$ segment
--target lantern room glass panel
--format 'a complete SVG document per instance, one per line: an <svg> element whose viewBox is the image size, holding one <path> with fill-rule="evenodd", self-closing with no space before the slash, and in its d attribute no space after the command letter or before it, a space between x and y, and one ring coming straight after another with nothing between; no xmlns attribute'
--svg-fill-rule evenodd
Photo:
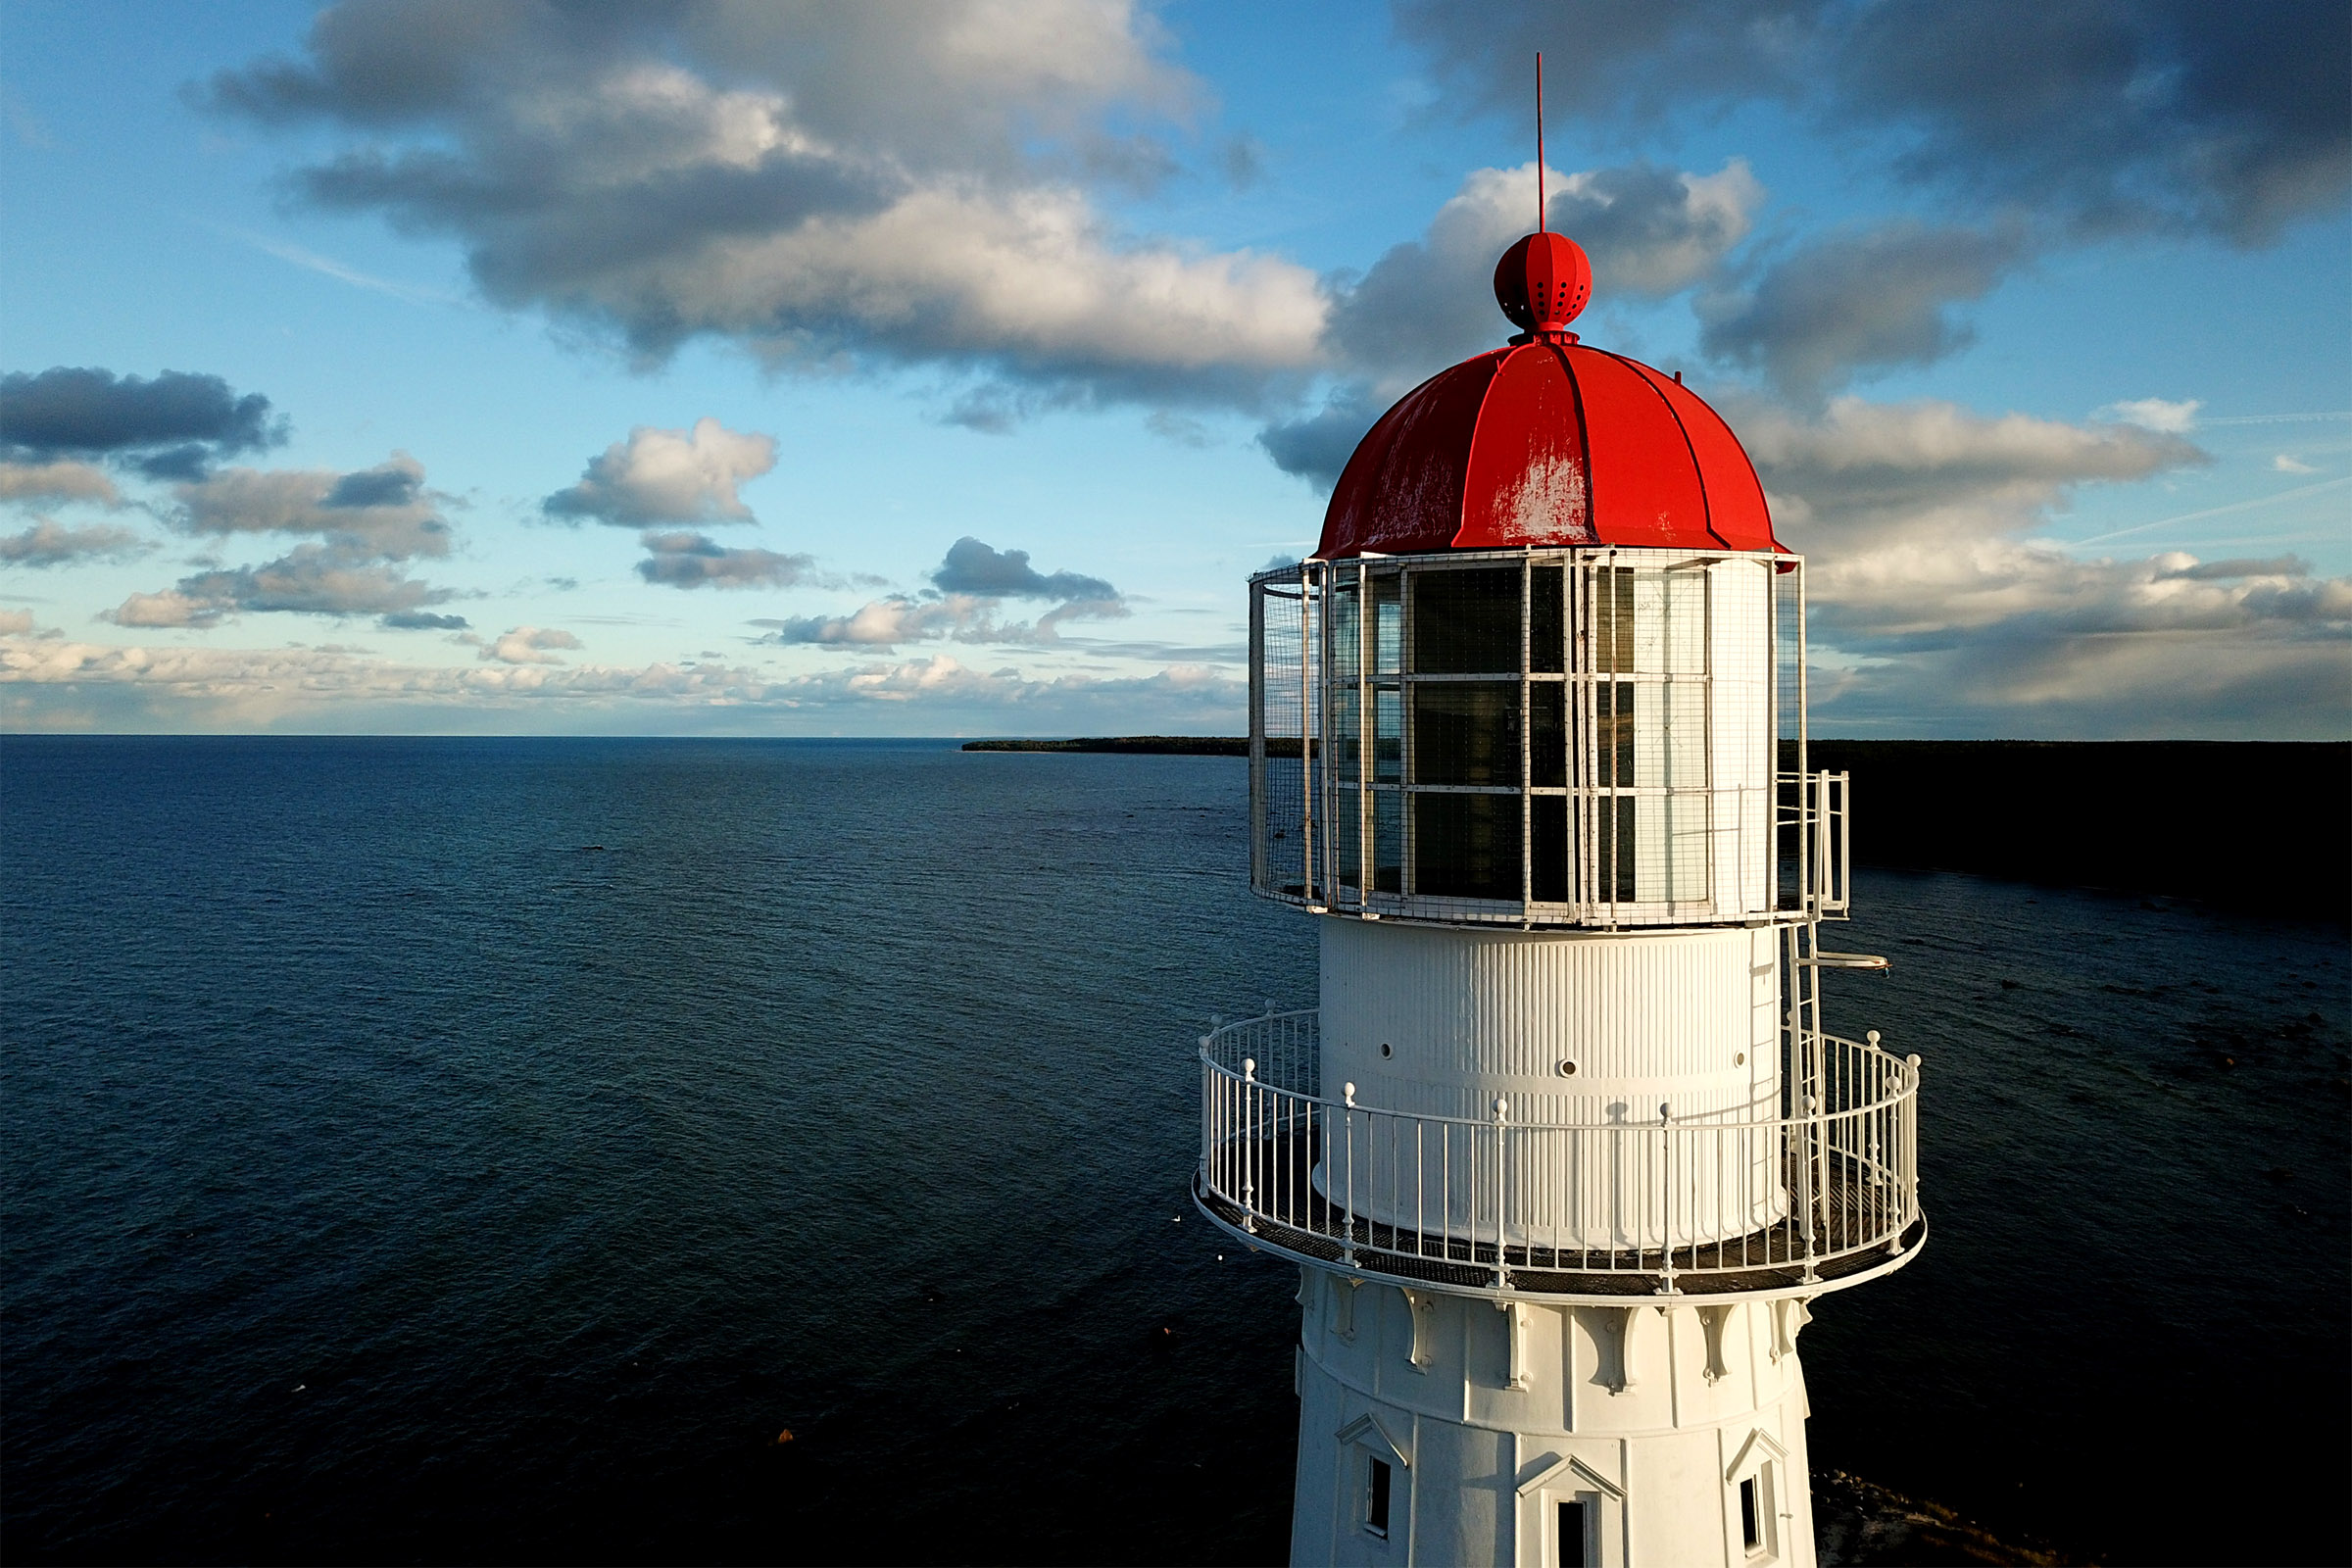
<svg viewBox="0 0 2352 1568"><path fill-rule="evenodd" d="M1253 583L1250 688L1253 862L1258 890L1278 898L1393 917L1605 925L1659 925L1771 914L1779 905L1774 854L1776 676L1790 663L1779 601L1785 561L1621 549L1365 558L1265 573Z"/></svg>
<svg viewBox="0 0 2352 1568"><path fill-rule="evenodd" d="M1398 686L1374 687L1371 694L1373 717L1372 752L1373 781L1390 784L1401 783L1403 755L1403 693Z"/></svg>
<svg viewBox="0 0 2352 1568"><path fill-rule="evenodd" d="M1518 794L1417 793L1412 795L1414 827L1414 892L1428 898L1518 901L1521 887L1521 808Z"/></svg>
<svg viewBox="0 0 2352 1568"><path fill-rule="evenodd" d="M1520 688L1516 682L1471 682L1416 683L1412 689L1413 724L1413 783L1421 785L1519 787L1521 781Z"/></svg>
<svg viewBox="0 0 2352 1568"><path fill-rule="evenodd" d="M1486 568L1424 569L1411 573L1413 666L1414 674L1517 674L1521 668L1521 570L1515 565Z"/></svg>
<svg viewBox="0 0 2352 1568"><path fill-rule="evenodd" d="M1371 573L1369 589L1371 622L1372 667L1375 673L1395 675L1402 669L1402 622L1401 578L1396 571Z"/></svg>

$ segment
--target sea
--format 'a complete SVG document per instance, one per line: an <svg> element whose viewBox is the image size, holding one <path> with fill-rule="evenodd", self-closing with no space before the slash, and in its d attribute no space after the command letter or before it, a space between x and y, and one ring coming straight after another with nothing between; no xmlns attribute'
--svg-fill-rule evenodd
<svg viewBox="0 0 2352 1568"><path fill-rule="evenodd" d="M1186 1200L1197 1148L1198 1039L1212 1018L1313 1004L1314 922L1248 893L1246 764L1224 758L961 753L954 742L6 737L0 757L0 1556L31 1562L1278 1562L1292 1506L1296 1270L1232 1246ZM1813 1458L2081 1560L2150 1563L2345 1562L2352 1449L2352 986L2344 931L2157 899L1959 875L1862 870L1838 948L1889 955L1890 971L1832 975L1831 1027L1921 1054L1925 1255L1891 1279L1820 1299L1804 1338ZM2249 857L2294 853L2238 805L2182 799L2180 833L2239 833Z"/></svg>

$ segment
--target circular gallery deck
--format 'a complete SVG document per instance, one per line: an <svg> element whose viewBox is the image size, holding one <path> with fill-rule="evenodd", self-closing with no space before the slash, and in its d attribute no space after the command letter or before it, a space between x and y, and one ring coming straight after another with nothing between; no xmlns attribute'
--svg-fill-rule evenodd
<svg viewBox="0 0 2352 1568"><path fill-rule="evenodd" d="M1883 1238L1823 1252L1823 1236L1853 1237L1857 1217L1877 1207L1881 1199L1848 1171L1837 1168L1815 1189L1811 1256L1803 1213L1736 1237L1668 1247L1602 1250L1482 1240L1457 1228L1423 1229L1355 1213L1331 1199L1314 1178L1318 1137L1282 1131L1236 1151L1250 1193L1295 1192L1302 1196L1281 1219L1218 1189L1204 1173L1196 1173L1192 1190L1197 1206L1246 1245L1322 1267L1341 1267L1369 1278L1458 1294L1541 1297L1557 1299L1644 1298L1671 1294L1684 1298L1815 1294L1861 1283L1906 1264L1926 1241L1927 1219L1917 1212Z"/></svg>

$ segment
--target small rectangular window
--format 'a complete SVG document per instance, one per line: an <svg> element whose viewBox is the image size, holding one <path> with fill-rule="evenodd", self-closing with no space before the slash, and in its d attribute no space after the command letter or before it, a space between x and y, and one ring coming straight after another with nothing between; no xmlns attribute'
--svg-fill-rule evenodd
<svg viewBox="0 0 2352 1568"><path fill-rule="evenodd" d="M1557 1568L1585 1568L1588 1563L1587 1508L1583 1500L1561 1501L1558 1505L1557 1540Z"/></svg>
<svg viewBox="0 0 2352 1568"><path fill-rule="evenodd" d="M1753 1476L1740 1482L1740 1491L1743 1544L1744 1549L1752 1553L1762 1545L1762 1541L1757 1480Z"/></svg>
<svg viewBox="0 0 2352 1568"><path fill-rule="evenodd" d="M1378 1457L1370 1457L1366 1503L1365 1528L1371 1533L1385 1539L1389 1533L1391 1502L1392 1469L1388 1462Z"/></svg>

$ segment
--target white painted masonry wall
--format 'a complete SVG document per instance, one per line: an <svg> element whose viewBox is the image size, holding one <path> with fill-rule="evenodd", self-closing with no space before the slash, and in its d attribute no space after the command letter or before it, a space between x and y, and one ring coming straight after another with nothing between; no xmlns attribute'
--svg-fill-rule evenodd
<svg viewBox="0 0 2352 1568"><path fill-rule="evenodd" d="M1705 1308L1630 1297L1626 1306L1555 1306L1405 1291L1304 1269L1298 1377L1301 1416L1292 1560L1296 1564L1489 1564L1543 1568L1559 1563L1558 1502L1584 1500L1593 1564L1810 1568L1814 1560L1803 1426L1808 1407L1794 1339L1807 1314L1799 1300L1742 1300ZM1377 1456L1394 1466L1387 1538L1367 1528L1368 1462ZM1753 1551L1743 1542L1740 1482L1757 1483L1763 1540Z"/></svg>

